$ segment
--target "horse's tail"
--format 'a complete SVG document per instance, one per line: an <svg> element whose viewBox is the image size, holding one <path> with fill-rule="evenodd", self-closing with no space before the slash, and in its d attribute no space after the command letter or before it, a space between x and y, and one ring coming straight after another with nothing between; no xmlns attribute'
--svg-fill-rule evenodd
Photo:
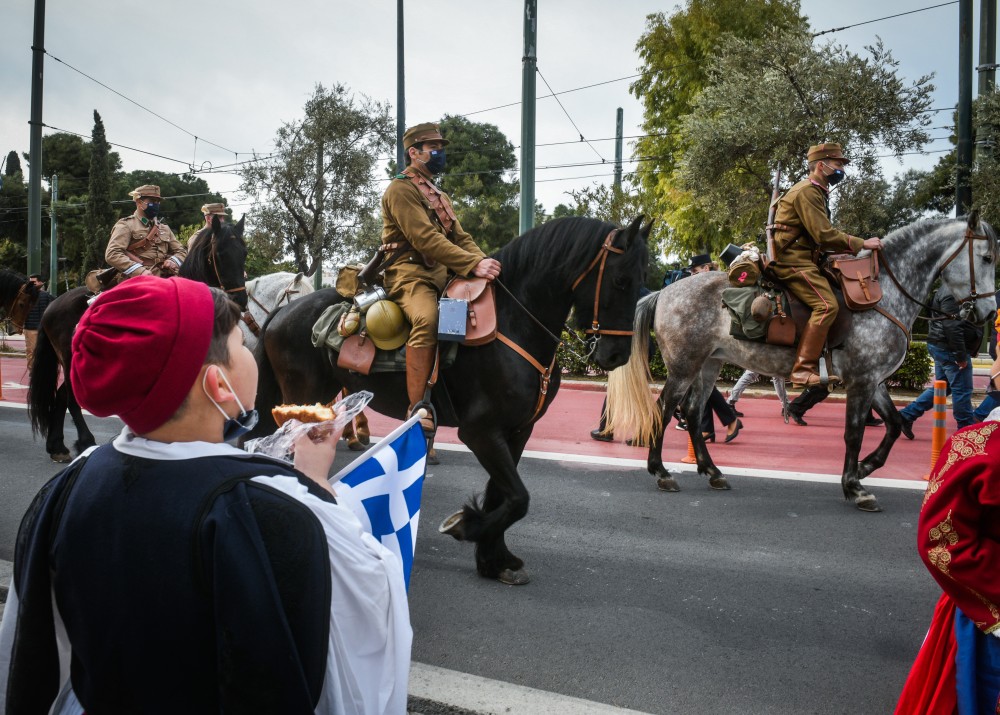
<svg viewBox="0 0 1000 715"><path fill-rule="evenodd" d="M607 395L607 431L623 435L631 435L639 443L650 444L662 429L662 417L651 392L649 384L652 380L649 364L649 351L650 329L660 293L656 292L640 300L637 306L634 324L634 332L629 362L609 373Z"/></svg>
<svg viewBox="0 0 1000 715"><path fill-rule="evenodd" d="M59 362L57 353L45 330L39 330L35 349L33 355L33 365L29 381L27 400L29 417L33 433L47 437L50 428L52 407L55 403L58 384Z"/></svg>

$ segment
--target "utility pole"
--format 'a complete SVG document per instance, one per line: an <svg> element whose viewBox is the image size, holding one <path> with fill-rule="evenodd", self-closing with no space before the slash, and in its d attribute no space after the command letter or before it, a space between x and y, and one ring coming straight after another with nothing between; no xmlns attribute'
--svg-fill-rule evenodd
<svg viewBox="0 0 1000 715"><path fill-rule="evenodd" d="M982 97L995 89L996 64L997 0L980 0L980 29L979 64L976 68L978 75L978 96ZM992 156L994 152L994 138L984 124L977 127L976 140L976 149L980 157Z"/></svg>
<svg viewBox="0 0 1000 715"><path fill-rule="evenodd" d="M520 233L525 233L534 226L535 191L535 120L537 48L537 0L525 0L524 11L524 52L522 60L522 109L520 189Z"/></svg>
<svg viewBox="0 0 1000 715"><path fill-rule="evenodd" d="M972 45L973 0L959 0L959 87L957 133L956 202L956 216L966 215L972 207L972 196L970 182L973 149L972 126L972 70L973 66Z"/></svg>
<svg viewBox="0 0 1000 715"><path fill-rule="evenodd" d="M405 153L403 145L403 136L405 132L405 82L404 59L404 0L397 0L397 127L396 136L397 140L396 153L396 169L397 173L402 171L405 165Z"/></svg>
<svg viewBox="0 0 1000 715"><path fill-rule="evenodd" d="M621 190L622 170L623 127L623 109L619 107L616 114L616 133L615 156L614 183L614 189Z"/></svg>
<svg viewBox="0 0 1000 715"><path fill-rule="evenodd" d="M324 211L325 179L323 172L324 156L324 146L321 140L317 146L316 169L316 186L317 204L315 220L319 230L322 230L323 216ZM315 290L320 290L322 287L322 247L318 249L316 268L313 278L313 285Z"/></svg>
<svg viewBox="0 0 1000 715"><path fill-rule="evenodd" d="M50 250L49 273L49 292L54 296L58 295L58 262L57 239L57 227L56 204L58 197L58 179L57 175L53 175L51 181L50 220Z"/></svg>
<svg viewBox="0 0 1000 715"><path fill-rule="evenodd" d="M41 259L41 179L42 157L42 113L45 13L45 0L35 0L34 11L34 23L32 51L32 67L30 107L29 176L27 256L27 274L40 273Z"/></svg>

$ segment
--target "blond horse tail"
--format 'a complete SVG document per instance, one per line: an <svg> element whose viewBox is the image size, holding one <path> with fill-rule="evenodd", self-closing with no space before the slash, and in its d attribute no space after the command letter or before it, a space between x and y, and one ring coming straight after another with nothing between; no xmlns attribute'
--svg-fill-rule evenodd
<svg viewBox="0 0 1000 715"><path fill-rule="evenodd" d="M651 444L654 437L659 435L662 430L662 417L650 387L652 380L649 364L649 350L650 330L659 295L658 291L640 300L637 306L634 324L634 332L629 361L625 365L610 372L608 376L607 401L607 432L617 434L623 437L630 435L640 444Z"/></svg>

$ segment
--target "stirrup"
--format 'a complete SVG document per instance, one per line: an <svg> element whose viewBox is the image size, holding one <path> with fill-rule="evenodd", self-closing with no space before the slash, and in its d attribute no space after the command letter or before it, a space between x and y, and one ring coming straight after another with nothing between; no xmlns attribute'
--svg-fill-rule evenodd
<svg viewBox="0 0 1000 715"><path fill-rule="evenodd" d="M408 409L406 415L408 420L416 410L423 409L427 412L427 417L421 418L420 423L426 438L432 438L436 433L438 423L437 420L436 410L430 402L426 401L417 402L412 408Z"/></svg>

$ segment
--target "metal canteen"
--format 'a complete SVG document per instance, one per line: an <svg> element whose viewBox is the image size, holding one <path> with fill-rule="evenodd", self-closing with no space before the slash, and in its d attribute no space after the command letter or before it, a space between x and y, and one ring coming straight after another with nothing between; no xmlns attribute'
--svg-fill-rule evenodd
<svg viewBox="0 0 1000 715"><path fill-rule="evenodd" d="M354 299L355 303L362 314L366 313L370 307L379 301L388 299L385 290L380 286L375 285L370 291L356 295Z"/></svg>

